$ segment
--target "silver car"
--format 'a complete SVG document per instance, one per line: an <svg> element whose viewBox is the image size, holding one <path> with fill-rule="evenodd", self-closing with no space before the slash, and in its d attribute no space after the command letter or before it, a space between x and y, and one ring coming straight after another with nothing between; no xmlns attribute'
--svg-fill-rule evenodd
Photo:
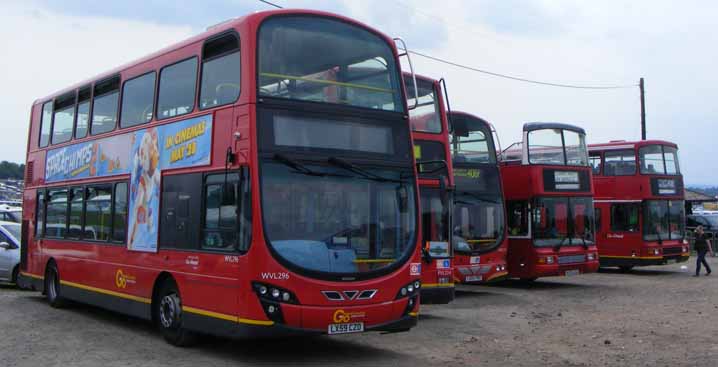
<svg viewBox="0 0 718 367"><path fill-rule="evenodd" d="M19 268L20 258L20 242L19 242L21 227L19 223L0 221L0 282L12 283L16 283Z"/></svg>

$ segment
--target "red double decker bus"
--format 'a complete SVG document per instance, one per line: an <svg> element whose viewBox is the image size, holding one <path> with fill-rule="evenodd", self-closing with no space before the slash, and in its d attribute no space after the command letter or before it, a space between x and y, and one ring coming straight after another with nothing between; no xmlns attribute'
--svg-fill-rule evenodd
<svg viewBox="0 0 718 367"><path fill-rule="evenodd" d="M417 323L421 264L417 177L399 55L392 39L356 21L327 13L298 10L283 10L257 13L224 23L186 41L35 102L32 108L28 145L23 217L21 283L44 291L50 304L59 308L68 298L155 321L168 342L179 345L188 344L198 332L231 336L265 336L407 330Z"/></svg>
<svg viewBox="0 0 718 367"><path fill-rule="evenodd" d="M597 271L599 265L595 240L593 194L584 130L572 125L557 123L538 123L526 123L523 128L523 140L507 148L502 154L501 175L506 201L509 234L508 267L510 277L531 280L541 277L563 275L567 276Z"/></svg>
<svg viewBox="0 0 718 367"><path fill-rule="evenodd" d="M453 182L451 163L449 159L448 137L449 131L441 82L416 75L416 93L411 75L404 74L409 106L416 106L410 114L415 159L419 168L420 209L422 214L423 257L421 299L422 303L446 304L452 301L455 295L455 287L452 274L451 211L452 200L451 189Z"/></svg>
<svg viewBox="0 0 718 367"><path fill-rule="evenodd" d="M500 281L508 275L506 256L508 248L508 239L500 173L496 155L498 150L493 138L494 128L486 121L476 116L467 113L452 111L449 118L452 126L451 141L453 168L455 183L453 219L454 263L454 276L460 283L480 283Z"/></svg>
<svg viewBox="0 0 718 367"><path fill-rule="evenodd" d="M646 140L634 142L617 141L589 146L590 162L593 172L599 253L601 266L615 266L627 272L635 266L656 265L687 261L689 257L689 248L685 241L685 213L683 181L679 166L677 144L659 140Z"/></svg>

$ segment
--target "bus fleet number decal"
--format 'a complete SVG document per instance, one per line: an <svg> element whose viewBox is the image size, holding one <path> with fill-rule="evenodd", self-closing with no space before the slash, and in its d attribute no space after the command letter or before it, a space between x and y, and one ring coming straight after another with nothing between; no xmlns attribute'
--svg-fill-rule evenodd
<svg viewBox="0 0 718 367"><path fill-rule="evenodd" d="M262 272L261 274L261 278L265 280L287 280L290 278L289 273L283 272Z"/></svg>

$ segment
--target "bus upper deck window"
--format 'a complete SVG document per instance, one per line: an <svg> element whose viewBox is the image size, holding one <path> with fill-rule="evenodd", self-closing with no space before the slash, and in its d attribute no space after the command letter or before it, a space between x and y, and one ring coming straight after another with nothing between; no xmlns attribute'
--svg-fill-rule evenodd
<svg viewBox="0 0 718 367"><path fill-rule="evenodd" d="M85 137L87 134L89 123L89 118L92 87L88 86L87 87L81 88L78 93L78 100L76 116L75 121L75 138L77 139Z"/></svg>
<svg viewBox="0 0 718 367"><path fill-rule="evenodd" d="M99 134L111 131L115 128L117 120L118 105L119 95L120 77L117 76L112 78L96 83L94 89L94 96L92 112L92 120L90 129L91 135Z"/></svg>
<svg viewBox="0 0 718 367"><path fill-rule="evenodd" d="M124 128L141 124L148 122L152 119L153 114L155 82L156 77L154 72L150 72L132 79L125 82L123 87L121 115L120 118L120 126Z"/></svg>
<svg viewBox="0 0 718 367"><path fill-rule="evenodd" d="M73 91L56 99L54 105L52 137L52 144L56 144L66 142L72 138L72 134L75 110L75 104L76 96L74 91Z"/></svg>
<svg viewBox="0 0 718 367"><path fill-rule="evenodd" d="M197 57L185 60L163 68L160 73L159 93L157 105L157 119L163 119L186 114L192 112L194 105L196 81Z"/></svg>
<svg viewBox="0 0 718 367"><path fill-rule="evenodd" d="M41 124L39 144L40 147L45 147L49 145L50 139L51 128L52 120L53 102L49 101L44 104L42 110Z"/></svg>
<svg viewBox="0 0 718 367"><path fill-rule="evenodd" d="M209 41L204 45L201 77L200 98L200 109L205 109L234 102L238 97L240 93L240 71L241 73L239 40L235 34L231 33Z"/></svg>

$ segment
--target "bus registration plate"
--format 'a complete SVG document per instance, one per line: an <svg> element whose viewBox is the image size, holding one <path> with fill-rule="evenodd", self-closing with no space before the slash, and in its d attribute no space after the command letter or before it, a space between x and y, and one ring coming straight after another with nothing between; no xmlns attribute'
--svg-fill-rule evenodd
<svg viewBox="0 0 718 367"><path fill-rule="evenodd" d="M483 277L481 275L478 275L474 276L466 276L466 281L469 282L475 282L482 281Z"/></svg>
<svg viewBox="0 0 718 367"><path fill-rule="evenodd" d="M337 334L356 333L364 331L364 322L358 322L356 323L329 324L328 329L328 334L330 335Z"/></svg>
<svg viewBox="0 0 718 367"><path fill-rule="evenodd" d="M568 270L565 272L565 276L575 276L580 274L580 270L576 269L572 270Z"/></svg>

